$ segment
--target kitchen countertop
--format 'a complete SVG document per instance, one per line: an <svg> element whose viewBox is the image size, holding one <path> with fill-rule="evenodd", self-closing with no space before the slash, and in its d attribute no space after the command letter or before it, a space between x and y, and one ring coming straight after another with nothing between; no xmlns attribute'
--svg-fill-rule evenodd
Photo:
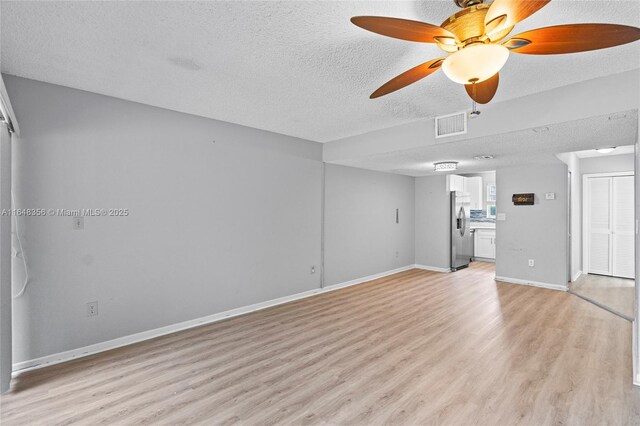
<svg viewBox="0 0 640 426"><path fill-rule="evenodd" d="M495 223L485 222L471 222L470 224L470 228L473 229L494 229L496 228Z"/></svg>

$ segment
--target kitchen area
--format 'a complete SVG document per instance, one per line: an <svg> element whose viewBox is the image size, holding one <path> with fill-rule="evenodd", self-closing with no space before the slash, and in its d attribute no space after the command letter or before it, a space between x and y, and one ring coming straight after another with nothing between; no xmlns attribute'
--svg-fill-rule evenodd
<svg viewBox="0 0 640 426"><path fill-rule="evenodd" d="M452 204L451 208L452 220L452 270L456 270L467 266L469 260L478 261L495 262L496 252L496 171L462 174L458 175L454 174L447 176L448 188L452 195Z"/></svg>

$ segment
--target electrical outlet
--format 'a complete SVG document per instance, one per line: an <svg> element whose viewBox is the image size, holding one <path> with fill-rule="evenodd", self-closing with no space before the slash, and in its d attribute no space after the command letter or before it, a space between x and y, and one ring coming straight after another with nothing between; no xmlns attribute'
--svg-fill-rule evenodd
<svg viewBox="0 0 640 426"><path fill-rule="evenodd" d="M314 274L315 272L315 266L311 266L311 274Z"/></svg>
<svg viewBox="0 0 640 426"><path fill-rule="evenodd" d="M528 261L528 265L529 267L533 267L535 266L535 262L534 259L529 259Z"/></svg>
<svg viewBox="0 0 640 426"><path fill-rule="evenodd" d="M83 230L84 228L84 217L80 216L78 217L74 217L73 220L74 220L73 225L73 229L76 230Z"/></svg>
<svg viewBox="0 0 640 426"><path fill-rule="evenodd" d="M87 303L87 316L97 316L98 314L98 301L95 301Z"/></svg>

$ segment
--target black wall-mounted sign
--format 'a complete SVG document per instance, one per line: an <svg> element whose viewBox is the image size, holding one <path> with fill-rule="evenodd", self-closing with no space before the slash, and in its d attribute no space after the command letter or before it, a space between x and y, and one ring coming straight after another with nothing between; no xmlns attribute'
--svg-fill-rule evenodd
<svg viewBox="0 0 640 426"><path fill-rule="evenodd" d="M514 205L534 205L534 193L525 193L521 194L513 194L512 199Z"/></svg>

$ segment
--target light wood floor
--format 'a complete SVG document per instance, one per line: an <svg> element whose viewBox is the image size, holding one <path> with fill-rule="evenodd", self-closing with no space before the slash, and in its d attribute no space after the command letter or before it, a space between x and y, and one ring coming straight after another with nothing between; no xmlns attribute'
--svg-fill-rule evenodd
<svg viewBox="0 0 640 426"><path fill-rule="evenodd" d="M63 364L20 375L13 383L12 391L0 399L2 425L33 424L277 424L449 424L453 425L640 424L640 390L631 384L631 323L568 293L495 282L493 265L474 262L471 268L448 274L413 270L367 283Z"/></svg>
<svg viewBox="0 0 640 426"><path fill-rule="evenodd" d="M580 295L589 298L622 314L629 318L633 318L634 314L635 284L633 279L628 279L598 275L590 274L583 274L575 282L571 283L571 290Z"/></svg>

